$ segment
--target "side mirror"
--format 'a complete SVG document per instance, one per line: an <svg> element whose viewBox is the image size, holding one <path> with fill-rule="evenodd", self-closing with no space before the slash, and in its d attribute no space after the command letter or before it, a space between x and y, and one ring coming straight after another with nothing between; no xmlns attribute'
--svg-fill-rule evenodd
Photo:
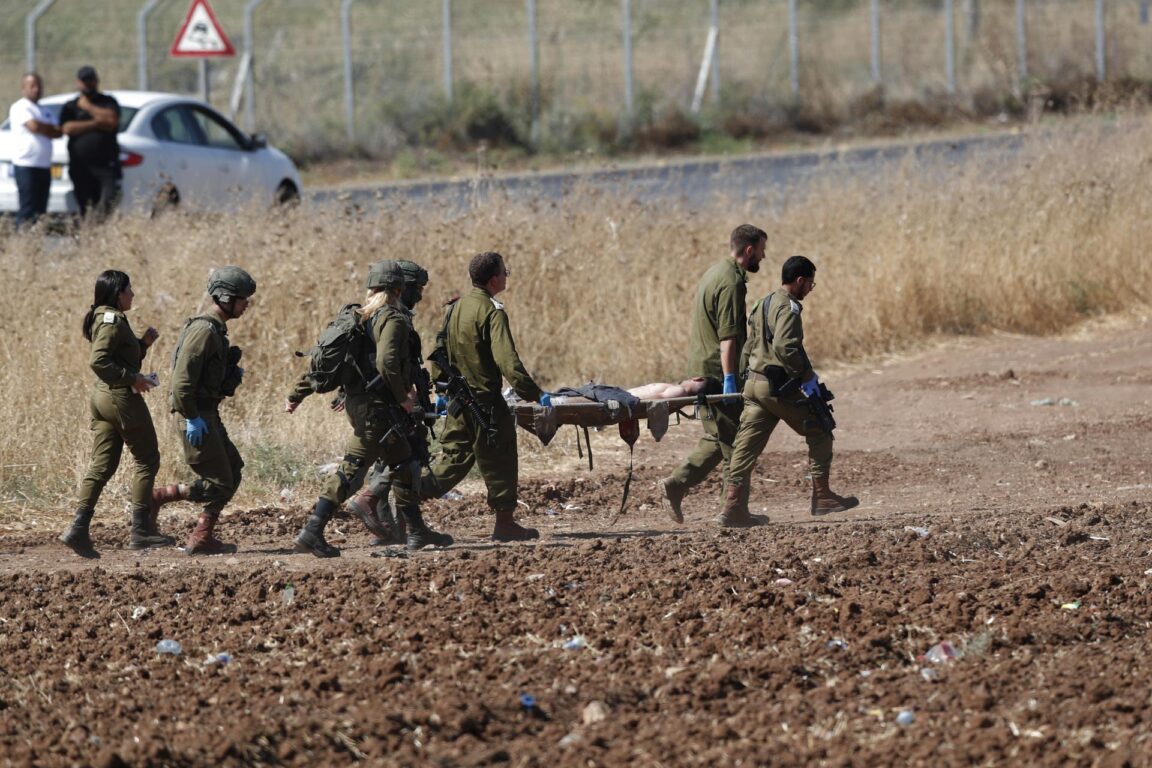
<svg viewBox="0 0 1152 768"><path fill-rule="evenodd" d="M250 135L249 145L249 149L254 150L266 148L268 144L266 134L261 132Z"/></svg>

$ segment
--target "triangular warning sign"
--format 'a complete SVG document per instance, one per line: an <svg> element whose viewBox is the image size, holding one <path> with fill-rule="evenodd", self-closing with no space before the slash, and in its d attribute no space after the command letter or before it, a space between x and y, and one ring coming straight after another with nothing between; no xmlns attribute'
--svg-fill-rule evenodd
<svg viewBox="0 0 1152 768"><path fill-rule="evenodd" d="M226 57L236 55L233 46L218 22L207 0L193 0L192 4L182 26L171 47L170 55L174 57Z"/></svg>

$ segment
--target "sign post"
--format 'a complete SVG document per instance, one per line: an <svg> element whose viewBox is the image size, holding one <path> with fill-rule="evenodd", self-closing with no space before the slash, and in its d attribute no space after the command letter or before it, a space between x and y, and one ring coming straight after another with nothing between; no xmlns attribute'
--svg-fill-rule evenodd
<svg viewBox="0 0 1152 768"><path fill-rule="evenodd" d="M182 26L171 47L169 56L199 58L199 81L201 98L206 102L210 99L208 70L208 59L214 57L231 57L235 55L235 49L214 15L208 0L193 0Z"/></svg>

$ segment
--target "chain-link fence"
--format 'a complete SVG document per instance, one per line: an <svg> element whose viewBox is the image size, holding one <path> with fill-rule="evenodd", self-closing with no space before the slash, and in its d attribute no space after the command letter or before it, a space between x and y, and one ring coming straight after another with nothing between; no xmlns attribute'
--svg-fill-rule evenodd
<svg viewBox="0 0 1152 768"><path fill-rule="evenodd" d="M790 111L846 114L881 97L885 102L1017 103L1048 83L1152 78L1152 28L1147 0L213 0L215 15L237 49L237 58L211 61L206 81L214 106L304 157L343 152L387 153L411 146L488 141L565 150L610 142L672 114L691 121L717 121L736 132ZM6 21L0 29L0 79L16 99L19 74L30 66L44 74L49 93L69 90L78 65L93 64L101 73L103 87L195 93L201 88L196 62L167 56L190 0L2 0Z"/></svg>

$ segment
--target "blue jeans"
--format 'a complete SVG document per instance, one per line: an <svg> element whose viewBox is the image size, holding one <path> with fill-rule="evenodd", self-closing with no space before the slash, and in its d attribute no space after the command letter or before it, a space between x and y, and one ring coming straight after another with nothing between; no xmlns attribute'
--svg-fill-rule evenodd
<svg viewBox="0 0 1152 768"><path fill-rule="evenodd" d="M15 165L13 169L18 193L18 209L16 217L16 226L18 230L24 222L34 224L38 217L46 213L49 199L51 180L50 168L27 167Z"/></svg>

